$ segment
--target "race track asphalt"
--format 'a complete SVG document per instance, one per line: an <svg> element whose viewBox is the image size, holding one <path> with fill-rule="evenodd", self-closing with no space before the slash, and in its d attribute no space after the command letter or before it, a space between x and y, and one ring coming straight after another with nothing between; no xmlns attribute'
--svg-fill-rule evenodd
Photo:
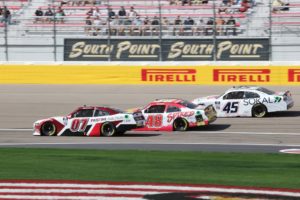
<svg viewBox="0 0 300 200"><path fill-rule="evenodd" d="M276 113L264 118L219 118L210 127L202 127L186 132L129 132L124 136L109 138L100 137L96 138L80 137L36 137L32 136L32 125L35 120L53 116L66 115L79 106L86 105L99 105L110 106L124 109L141 107L154 99L175 97L190 100L198 97L222 93L229 87L225 86L211 86L171 85L150 86L120 85L0 85L0 147L34 147L73 148L118 149L174 150L195 151L214 151L237 152L277 152L282 149L296 148L300 148L300 125L299 121L300 117L300 87L267 87L277 91L290 90L296 105L289 111Z"/></svg>

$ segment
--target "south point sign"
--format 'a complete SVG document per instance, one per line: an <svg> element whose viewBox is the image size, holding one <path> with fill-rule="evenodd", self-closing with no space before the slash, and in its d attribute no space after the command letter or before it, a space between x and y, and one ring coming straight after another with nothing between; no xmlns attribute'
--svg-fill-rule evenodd
<svg viewBox="0 0 300 200"><path fill-rule="evenodd" d="M110 60L115 61L159 61L161 56L162 61L211 61L215 58L221 61L250 61L269 60L269 39L240 39L218 39L216 45L216 51L214 47L213 41L208 39L162 39L161 46L158 39L112 39L109 41L105 39L65 39L64 50L64 61L106 61Z"/></svg>

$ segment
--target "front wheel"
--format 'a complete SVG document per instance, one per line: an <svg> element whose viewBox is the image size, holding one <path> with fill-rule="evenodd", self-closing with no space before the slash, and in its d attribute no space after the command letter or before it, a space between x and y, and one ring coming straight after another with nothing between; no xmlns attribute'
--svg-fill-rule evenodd
<svg viewBox="0 0 300 200"><path fill-rule="evenodd" d="M51 122L46 122L42 125L41 130L41 135L44 136L55 136L56 134L56 126Z"/></svg>
<svg viewBox="0 0 300 200"><path fill-rule="evenodd" d="M267 114L267 108L262 104L257 104L253 106L252 111L252 116L254 117L261 118L266 116Z"/></svg>
<svg viewBox="0 0 300 200"><path fill-rule="evenodd" d="M115 135L116 134L116 130L115 126L111 123L109 122L107 122L103 124L101 128L101 135L103 136L110 137Z"/></svg>
<svg viewBox="0 0 300 200"><path fill-rule="evenodd" d="M173 130L176 131L186 131L188 128L188 123L185 119L179 118L175 120L173 124Z"/></svg>

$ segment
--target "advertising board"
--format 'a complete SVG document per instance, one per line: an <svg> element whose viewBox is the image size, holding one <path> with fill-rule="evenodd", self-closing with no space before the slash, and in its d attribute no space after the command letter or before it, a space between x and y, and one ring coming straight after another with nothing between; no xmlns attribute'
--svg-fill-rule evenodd
<svg viewBox="0 0 300 200"><path fill-rule="evenodd" d="M215 55L216 60L221 61L264 61L269 60L269 38L257 38L253 39L249 38L245 39L241 38L237 39L217 39L216 45L217 49L214 49L213 39L162 39L161 44L159 39L112 39L108 41L107 39L86 39L65 39L64 44L64 60L67 61L130 61L159 61L161 56L161 61L212 61Z"/></svg>
<svg viewBox="0 0 300 200"><path fill-rule="evenodd" d="M10 65L0 65L0 84L182 84L205 85L293 85L300 85L300 66L253 66L249 65L245 66L213 66L215 65L199 66L195 65L187 66L180 65L176 66L161 65L157 66L147 65L62 65Z"/></svg>

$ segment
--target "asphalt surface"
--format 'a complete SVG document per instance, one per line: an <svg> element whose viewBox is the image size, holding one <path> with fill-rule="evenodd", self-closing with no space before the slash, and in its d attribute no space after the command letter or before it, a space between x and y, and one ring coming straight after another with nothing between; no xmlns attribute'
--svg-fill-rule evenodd
<svg viewBox="0 0 300 200"><path fill-rule="evenodd" d="M210 127L202 127L186 132L129 132L123 136L110 138L100 137L96 138L80 137L36 137L32 136L32 125L35 120L53 116L66 115L78 107L84 105L102 105L115 107L123 109L141 107L153 100L159 98L175 97L190 100L198 97L222 93L229 87L221 86L208 87L200 86L187 86L183 85L179 86L131 86L109 85L0 85L0 147L27 147L76 148L103 149L135 149L160 150L205 151L244 152L277 152L282 149L300 148L300 107L298 103L300 100L300 87L267 87L277 91L290 90L296 105L289 111L276 113L262 119L252 118L219 118Z"/></svg>

